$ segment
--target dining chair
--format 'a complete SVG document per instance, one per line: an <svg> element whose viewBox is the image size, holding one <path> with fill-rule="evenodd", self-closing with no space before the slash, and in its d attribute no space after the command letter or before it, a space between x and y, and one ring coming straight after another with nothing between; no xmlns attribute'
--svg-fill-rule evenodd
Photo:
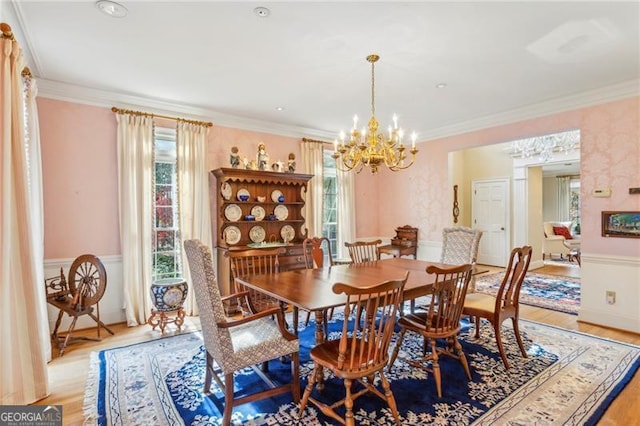
<svg viewBox="0 0 640 426"><path fill-rule="evenodd" d="M479 243L482 236L483 232L479 230L460 226L448 227L443 229L443 243L440 261L442 263L454 265L467 264L476 265L478 253ZM472 276L469 286L468 292L471 293L475 292L475 278Z"/></svg>
<svg viewBox="0 0 640 426"><path fill-rule="evenodd" d="M343 243L347 249L352 262L355 264L374 261L378 260L380 257L378 250L383 241L379 239L372 241L357 241L352 243L348 242Z"/></svg>
<svg viewBox="0 0 640 426"><path fill-rule="evenodd" d="M237 294L221 297L214 271L211 250L198 240L185 240L184 245L190 272L191 282L195 292L206 353L206 362L204 392L209 393L213 378L224 394L223 425L230 425L233 407L279 394L291 392L293 400L297 403L300 397L299 374L299 342L296 336L286 330L283 312L277 307L234 320L225 317L223 300L247 296ZM235 398L234 391L234 372L240 371L250 366L268 385L268 389ZM257 366L285 356L291 357L291 382L279 385L268 379L265 371L260 371Z"/></svg>
<svg viewBox="0 0 640 426"><path fill-rule="evenodd" d="M440 356L445 355L459 360L463 367L469 380L471 376L468 364L463 350L457 336L460 329L460 321L465 297L471 276L472 267L469 263L445 269L432 265L427 267L426 272L430 274L435 274L435 281L433 285L433 291L429 306L425 311L418 311L401 316L398 322L400 329L400 334L396 342L389 364L389 370L393 366L405 335L409 331L422 335L424 343L422 356L417 359L405 359L404 361L413 366L432 373L435 380L438 398L442 396L441 376L439 361ZM446 340L446 347L437 348L437 340ZM427 354L427 347L430 343L430 352Z"/></svg>
<svg viewBox="0 0 640 426"><path fill-rule="evenodd" d="M404 279L387 281L368 288L355 287L342 283L333 284L332 291L337 294L345 294L347 298L344 308L344 321L340 338L328 340L310 350L310 356L314 363L314 368L310 376L301 401L299 414L300 418L308 402L312 403L320 409L322 413L348 426L355 426L353 408L354 400L367 393L372 393L387 402L397 425L401 424L394 396L383 370L389 360L388 349L393 332L400 301L409 273L407 272ZM324 368L330 369L335 377L343 380L345 389L345 397L337 402L325 403L311 396L318 376L322 374ZM345 418L341 417L334 409L345 406ZM375 376L379 373L382 392L375 386Z"/></svg>
<svg viewBox="0 0 640 426"><path fill-rule="evenodd" d="M342 265L351 263L351 261L334 259L332 253L330 240L325 237L310 237L303 240L303 251L305 259L305 264L307 269L319 268L323 268L325 263L325 259L329 261L329 266ZM294 328L297 329L297 308L294 307ZM305 323L305 326L308 326L311 312L307 312ZM331 318L333 314L334 310L335 309L331 308L328 317ZM327 327L326 320L325 322L325 327Z"/></svg>
<svg viewBox="0 0 640 426"><path fill-rule="evenodd" d="M274 307L279 307L284 311L287 305L270 296L235 282L236 277L254 274L273 274L279 272L279 261L278 256L286 253L285 248L279 247L271 249L259 249L235 251L228 251L224 254L230 259L232 279L234 279L236 292L242 294L247 293L249 297L243 298L239 302L244 315L258 313Z"/></svg>
<svg viewBox="0 0 640 426"><path fill-rule="evenodd" d="M527 246L513 248L506 271L496 296L478 293L468 294L464 303L463 314L471 316L475 319L475 337L479 339L480 318L485 318L493 325L497 346L505 368L510 368L502 340L501 331L501 325L507 318L512 320L514 334L523 357L528 358L519 330L519 297L521 288L531 260L532 247Z"/></svg>

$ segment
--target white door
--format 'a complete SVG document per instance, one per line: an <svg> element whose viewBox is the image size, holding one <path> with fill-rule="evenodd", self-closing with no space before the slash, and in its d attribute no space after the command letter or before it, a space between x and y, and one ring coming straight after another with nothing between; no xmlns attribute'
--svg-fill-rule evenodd
<svg viewBox="0 0 640 426"><path fill-rule="evenodd" d="M507 178L472 181L472 228L483 231L479 246L477 263L481 264L506 267L509 254L509 219L508 208L509 182Z"/></svg>

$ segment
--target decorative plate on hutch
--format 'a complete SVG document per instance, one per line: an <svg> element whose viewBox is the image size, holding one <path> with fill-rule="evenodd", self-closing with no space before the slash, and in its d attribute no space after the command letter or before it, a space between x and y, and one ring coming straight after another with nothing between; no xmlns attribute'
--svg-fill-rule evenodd
<svg viewBox="0 0 640 426"><path fill-rule="evenodd" d="M272 201L276 203L279 202L279 197L283 195L281 191L279 190L274 190L273 192L272 190L271 197Z"/></svg>
<svg viewBox="0 0 640 426"><path fill-rule="evenodd" d="M251 213L255 218L256 221L261 221L265 218L266 213L263 207L258 205L256 205L251 209Z"/></svg>
<svg viewBox="0 0 640 426"><path fill-rule="evenodd" d="M221 193L222 197L226 200L228 200L231 198L232 194L232 190L231 186L228 182L224 182L221 186Z"/></svg>
<svg viewBox="0 0 640 426"><path fill-rule="evenodd" d="M295 232L294 228L290 225L285 225L281 228L280 232L281 238L282 236L283 241L288 242L292 241L295 237Z"/></svg>
<svg viewBox="0 0 640 426"><path fill-rule="evenodd" d="M240 201L246 201L250 198L250 194L248 190L244 188L240 189L239 188L237 195L237 199Z"/></svg>
<svg viewBox="0 0 640 426"><path fill-rule="evenodd" d="M236 244L240 241L241 237L241 232L239 228L235 226L229 226L225 228L223 232L224 238L227 244L232 245Z"/></svg>
<svg viewBox="0 0 640 426"><path fill-rule="evenodd" d="M242 211L240 207L236 204L228 204L230 205L226 206L224 214L226 218L230 221L234 222L239 220L242 216Z"/></svg>
<svg viewBox="0 0 640 426"><path fill-rule="evenodd" d="M288 210L286 206L284 205L279 205L275 207L274 211L275 217L276 215L277 220L286 220L288 216Z"/></svg>
<svg viewBox="0 0 640 426"><path fill-rule="evenodd" d="M266 234L264 228L261 226L254 226L250 229L249 234L249 236L252 242L256 243L260 243L264 241L265 239Z"/></svg>

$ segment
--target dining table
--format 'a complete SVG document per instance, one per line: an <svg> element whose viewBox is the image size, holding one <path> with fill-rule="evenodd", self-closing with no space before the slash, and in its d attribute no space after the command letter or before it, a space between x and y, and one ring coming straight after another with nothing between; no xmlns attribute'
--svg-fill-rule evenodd
<svg viewBox="0 0 640 426"><path fill-rule="evenodd" d="M435 279L435 275L426 273L426 268L431 265L443 268L456 266L441 263L405 258L384 258L376 261L354 264L332 266L323 268L291 270L272 274L258 274L241 276L234 278L238 283L266 294L286 304L314 313L316 321L315 338L317 345L325 341L324 329L325 313L328 309L346 305L347 298L345 294L337 294L332 291L334 283L342 283L356 287L367 288L389 280L403 280L408 270L409 274L403 293L403 300L411 300L430 293Z"/></svg>
<svg viewBox="0 0 640 426"><path fill-rule="evenodd" d="M425 272L430 265L447 268L458 266L448 264L405 258L387 258L369 262L330 266L322 268L292 270L270 274L255 274L236 277L236 282L261 292L289 305L314 313L316 322L315 335L315 345L323 343L326 337L324 331L325 312L329 309L346 305L347 295L334 293L332 288L335 283L342 283L361 288L368 288L389 280L403 280L409 271L403 294L403 301L411 300L431 293L436 276ZM324 389L322 374L319 370L317 380L318 389ZM476 267L473 273L479 273Z"/></svg>

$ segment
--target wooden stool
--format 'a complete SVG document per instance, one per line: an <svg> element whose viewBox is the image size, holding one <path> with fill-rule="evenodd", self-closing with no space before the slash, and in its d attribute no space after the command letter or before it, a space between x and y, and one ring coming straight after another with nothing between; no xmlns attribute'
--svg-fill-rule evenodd
<svg viewBox="0 0 640 426"><path fill-rule="evenodd" d="M151 296L156 309L152 309L152 313L147 322L151 325L153 330L158 326L163 334L167 324L174 323L181 332L181 327L184 322L185 313L183 308L183 304L188 292L188 286L185 280L181 278L170 278L156 281L151 285Z"/></svg>

